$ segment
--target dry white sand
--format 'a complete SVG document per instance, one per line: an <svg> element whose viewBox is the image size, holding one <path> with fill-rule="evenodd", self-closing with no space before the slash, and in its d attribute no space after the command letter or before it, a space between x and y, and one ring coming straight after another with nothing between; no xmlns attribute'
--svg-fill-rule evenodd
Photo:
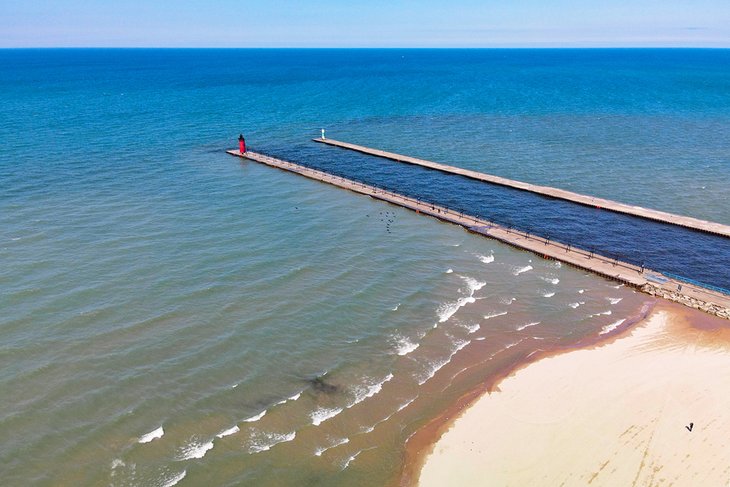
<svg viewBox="0 0 730 487"><path fill-rule="evenodd" d="M730 349L726 324L715 330L694 329L686 323L687 318L664 309L657 311L627 334L606 345L547 358L530 365L501 382L498 391L484 396L464 412L442 436L426 459L420 475L419 486L660 486L730 486Z"/></svg>

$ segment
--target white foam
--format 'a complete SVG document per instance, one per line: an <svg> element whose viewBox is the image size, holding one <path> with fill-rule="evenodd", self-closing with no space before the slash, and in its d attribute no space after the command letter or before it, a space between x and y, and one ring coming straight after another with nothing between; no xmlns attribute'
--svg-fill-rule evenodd
<svg viewBox="0 0 730 487"><path fill-rule="evenodd" d="M437 311L439 318L439 322L442 323L446 321L452 317L460 308L468 304L473 303L477 300L473 296L459 298L455 303L447 303L442 305Z"/></svg>
<svg viewBox="0 0 730 487"><path fill-rule="evenodd" d="M557 261L554 262L554 267L559 269L559 268L563 267L562 266L561 262Z"/></svg>
<svg viewBox="0 0 730 487"><path fill-rule="evenodd" d="M453 269L450 268L446 270L446 271L444 272L448 274L453 273Z"/></svg>
<svg viewBox="0 0 730 487"><path fill-rule="evenodd" d="M506 345L504 349L501 350L503 351L507 350L517 345L523 341L525 340L523 339L521 339L517 341Z"/></svg>
<svg viewBox="0 0 730 487"><path fill-rule="evenodd" d="M429 368L425 374L419 379L418 384L422 385L429 380L434 377L437 372L444 366L449 363L455 354L466 346L472 342L469 340L460 340L454 343L455 347L449 355L449 356L441 360L429 363Z"/></svg>
<svg viewBox="0 0 730 487"><path fill-rule="evenodd" d="M603 327L600 333L601 335L609 333L614 330L618 328L624 321L625 323L625 319L621 319L619 320L614 322L610 324Z"/></svg>
<svg viewBox="0 0 730 487"><path fill-rule="evenodd" d="M257 436L263 436L262 439L257 438L258 441L254 441L250 446L248 451L252 454L270 450L274 446L281 443L292 441L296 438L296 432L292 432L284 434L266 433L260 434Z"/></svg>
<svg viewBox="0 0 730 487"><path fill-rule="evenodd" d="M355 398L354 402L349 405L348 408L353 406L375 395L381 391L384 384L389 381L393 379L393 374L389 373L385 378L380 381L373 384L358 388L355 392Z"/></svg>
<svg viewBox="0 0 730 487"><path fill-rule="evenodd" d="M624 286L624 284L620 284L615 286L609 286L612 287L614 289L619 289Z"/></svg>
<svg viewBox="0 0 730 487"><path fill-rule="evenodd" d="M402 404L397 408L396 412L400 412L411 404L416 400L418 396L417 396Z"/></svg>
<svg viewBox="0 0 730 487"><path fill-rule="evenodd" d="M362 454L362 450L361 450L349 457L344 463L342 467L342 470L346 469L352 461L354 461L361 452Z"/></svg>
<svg viewBox="0 0 730 487"><path fill-rule="evenodd" d="M515 276L522 274L522 273L527 272L533 269L534 268L530 265L526 265L526 266L519 268L514 269L512 273Z"/></svg>
<svg viewBox="0 0 730 487"><path fill-rule="evenodd" d="M478 255L477 257L481 262L486 264L494 262L494 256L495 255L491 254L488 256Z"/></svg>
<svg viewBox="0 0 730 487"><path fill-rule="evenodd" d="M412 341L405 337L398 337L396 345L396 353L400 356L404 356L416 350L419 346L419 344Z"/></svg>
<svg viewBox="0 0 730 487"><path fill-rule="evenodd" d="M260 414L253 416L243 420L245 422L255 422L259 420L266 415L267 411L268 410L263 410Z"/></svg>
<svg viewBox="0 0 730 487"><path fill-rule="evenodd" d="M465 327L470 335L474 333L480 329L480 325L478 324L474 324L470 325L465 325Z"/></svg>
<svg viewBox="0 0 730 487"><path fill-rule="evenodd" d="M197 441L192 441L187 445L182 448L180 460L198 459L202 458L206 455L207 451L211 450L214 446L213 440L204 443Z"/></svg>
<svg viewBox="0 0 730 487"><path fill-rule="evenodd" d="M434 377L437 372L450 361L451 356L446 358L439 361L433 362L429 364L430 369L418 380L418 384L422 385L429 380Z"/></svg>
<svg viewBox="0 0 730 487"><path fill-rule="evenodd" d="M578 308L580 305L580 303L576 302L575 303L571 303L567 306L569 306L574 309Z"/></svg>
<svg viewBox="0 0 730 487"><path fill-rule="evenodd" d="M144 435L139 438L138 443L148 443L156 439L160 438L164 435L164 431L162 425L160 427Z"/></svg>
<svg viewBox="0 0 730 487"><path fill-rule="evenodd" d="M222 431L215 436L218 438L223 438L239 432L240 428L236 425L234 425L234 426L228 429Z"/></svg>
<svg viewBox="0 0 730 487"><path fill-rule="evenodd" d="M275 405L282 405L290 401L295 401L301 396L301 392L290 397L279 401L280 402L275 403Z"/></svg>
<svg viewBox="0 0 730 487"><path fill-rule="evenodd" d="M486 282L482 282L470 277L466 276L459 276L467 283L468 289L469 287L470 296L473 296L474 292L479 290L483 288L486 284Z"/></svg>
<svg viewBox="0 0 730 487"><path fill-rule="evenodd" d="M554 285L556 285L560 282L560 278L556 278L540 276L540 278L544 281Z"/></svg>
<svg viewBox="0 0 730 487"><path fill-rule="evenodd" d="M341 445L349 443L349 438L342 438L344 439L336 440L332 445L325 447L318 448L315 452L315 456L320 456L325 452L331 449Z"/></svg>
<svg viewBox="0 0 730 487"><path fill-rule="evenodd" d="M161 487L172 487L178 483L183 479L185 478L186 474L186 470L183 470L182 472L168 479L165 479L164 484L163 483Z"/></svg>
<svg viewBox="0 0 730 487"><path fill-rule="evenodd" d="M398 303L395 307L391 309L393 311L397 311L398 310L401 303Z"/></svg>
<svg viewBox="0 0 730 487"><path fill-rule="evenodd" d="M537 321L539 322L531 322L517 327L516 330L517 331L521 331L529 327L535 326L541 323L541 322Z"/></svg>
<svg viewBox="0 0 730 487"><path fill-rule="evenodd" d="M585 290L582 289L578 290L579 295L580 294L582 294L585 292L583 291Z"/></svg>
<svg viewBox="0 0 730 487"><path fill-rule="evenodd" d="M611 315L612 313L611 309L606 311L597 313L589 315L589 317L594 317L604 315Z"/></svg>
<svg viewBox="0 0 730 487"><path fill-rule="evenodd" d="M501 298L500 301L503 304L510 305L517 299L514 297L510 297L512 298Z"/></svg>
<svg viewBox="0 0 730 487"><path fill-rule="evenodd" d="M343 411L343 408L319 408L311 413L312 424L317 426L326 421L336 416Z"/></svg>
<svg viewBox="0 0 730 487"><path fill-rule="evenodd" d="M609 298L606 298L610 303L612 305L619 303L623 298L613 298L607 297Z"/></svg>
<svg viewBox="0 0 730 487"><path fill-rule="evenodd" d="M495 312L485 315L484 314L484 319L490 319L496 317L502 316L507 314L509 313L505 311L503 312Z"/></svg>
<svg viewBox="0 0 730 487"><path fill-rule="evenodd" d="M548 292L543 294L543 297L547 298L555 296L556 293L554 292Z"/></svg>
<svg viewBox="0 0 730 487"><path fill-rule="evenodd" d="M451 356L453 357L454 354L462 349L470 343L470 340L460 340L456 342L455 343L455 348L452 352Z"/></svg>

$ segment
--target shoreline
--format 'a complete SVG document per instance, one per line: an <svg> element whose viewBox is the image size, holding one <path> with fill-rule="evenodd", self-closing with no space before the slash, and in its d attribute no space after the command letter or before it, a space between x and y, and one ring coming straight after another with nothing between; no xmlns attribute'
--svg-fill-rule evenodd
<svg viewBox="0 0 730 487"><path fill-rule="evenodd" d="M553 348L532 354L526 360L512 364L487 378L475 388L458 398L452 405L430 420L413 434L406 442L403 466L397 485L404 487L417 485L421 470L428 457L436 446L441 436L449 430L455 421L484 396L499 390L499 385L505 380L526 368L542 360L580 350L591 350L612 342L628 333L632 328L640 324L650 316L660 301L655 299L647 302L639 309L627 317L624 323L610 333L603 335L597 334L570 345ZM666 303L670 306L682 306Z"/></svg>
<svg viewBox="0 0 730 487"><path fill-rule="evenodd" d="M447 410L418 430L407 442L404 466L398 485L442 485L445 479L465 486L503 484L508 481L520 486L542 481L546 485L583 485L597 477L599 486L605 484L607 476L614 475L608 482L647 481L639 475L650 470L645 464L649 449L647 443L642 461L630 457L637 451L638 445L612 445L622 433L649 443L660 426L661 439L673 433L683 440L721 433L722 428L708 431L703 428L710 422L730 423L730 419L702 417L689 411L668 428L664 408L653 420L654 428L648 440L639 434L650 425L643 425L636 434L618 431L616 423L635 413L635 408L620 409L619 403L634 400L633 406L666 402L666 394L641 385L666 382L667 390L680 387L679 398L688 385L678 379L672 382L663 375L687 362L691 367L679 370L680 375L705 367L717 358L709 354L718 349L730 350L730 330L724 320L659 299L649 309L629 318L622 328L606 335L600 335L565 349L556 349L533 355L528 360L493 378L463 396ZM673 465L654 465L654 473L665 469L663 475L677 475L690 469L684 462L707 463L712 456L690 454ZM610 445L600 453L615 456L600 462L584 448L594 429L605 431L598 444ZM718 373L696 383L699 390L714 384L716 394L723 395ZM652 446L664 461L674 451L672 440ZM575 413L568 417L546 418L543 403L551 405L546 416L565 410ZM694 435L682 427L694 421L699 425ZM722 404L730 407L730 394L725 395ZM573 478L587 468L583 479ZM519 410L531 412L517 419ZM576 371L585 376L573 381ZM644 372L636 375L637 365ZM539 456L544 462L531 460ZM730 456L726 466L730 473Z"/></svg>

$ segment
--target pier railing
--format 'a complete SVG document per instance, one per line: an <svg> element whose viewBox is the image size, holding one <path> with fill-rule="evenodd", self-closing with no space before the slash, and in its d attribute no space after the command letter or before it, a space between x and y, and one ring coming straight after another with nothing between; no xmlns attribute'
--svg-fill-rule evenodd
<svg viewBox="0 0 730 487"><path fill-rule="evenodd" d="M503 242L512 246L572 265L636 287L653 296L659 296L730 320L730 297L727 290L707 285L662 271L661 281L651 277L657 270L647 269L626 256L621 256L601 250L597 252L592 249L560 242L526 229L515 228L512 224L490 221L463 210L445 207L432 202L405 195L400 192L341 175L333 171L316 169L304 164L286 161L264 153L250 152L244 154L230 149L229 154L243 157L307 177L378 199L464 227L468 230Z"/></svg>
<svg viewBox="0 0 730 487"><path fill-rule="evenodd" d="M497 228L513 235L528 239L540 241L547 245L551 245L565 248L565 252L573 252L590 259L600 257L604 261L620 267L643 273L645 269L645 264L629 256L588 246L569 244L553 239L532 227L489 217L487 219L463 209L446 207L430 201L405 195L398 189L364 181L343 175L329 168L325 171L300 162L293 163L273 156L264 152L255 151L270 163L283 165L296 172L301 172L300 168L309 171L319 179L335 181L339 183L346 183L362 189L370 188L374 194L386 194L390 197L398 199L418 207L420 211L430 208L432 215L438 217L439 215L455 217L473 222L474 229L480 227Z"/></svg>

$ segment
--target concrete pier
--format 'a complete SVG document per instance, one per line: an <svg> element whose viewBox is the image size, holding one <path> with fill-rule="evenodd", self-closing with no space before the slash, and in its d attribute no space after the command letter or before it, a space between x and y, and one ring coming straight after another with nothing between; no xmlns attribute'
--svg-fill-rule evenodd
<svg viewBox="0 0 730 487"><path fill-rule="evenodd" d="M537 185L443 164L353 144L330 139L313 139L313 141L399 162L420 166L440 171L459 175L473 179L526 191L554 198L561 199L587 206L596 207L607 210L697 230L730 238L730 226L718 223L626 204L606 199L584 195L552 187Z"/></svg>
<svg viewBox="0 0 730 487"><path fill-rule="evenodd" d="M498 225L492 222L454 211L444 207L421 201L365 184L279 159L249 151L243 154L237 150L227 150L228 154L258 162L273 167L294 173L377 199L382 200L443 221L459 225L471 232L495 239L520 249L532 252L542 257L559 261L634 287L648 294L665 298L730 320L730 296L696 285L672 279L657 272L596 254L555 241Z"/></svg>

